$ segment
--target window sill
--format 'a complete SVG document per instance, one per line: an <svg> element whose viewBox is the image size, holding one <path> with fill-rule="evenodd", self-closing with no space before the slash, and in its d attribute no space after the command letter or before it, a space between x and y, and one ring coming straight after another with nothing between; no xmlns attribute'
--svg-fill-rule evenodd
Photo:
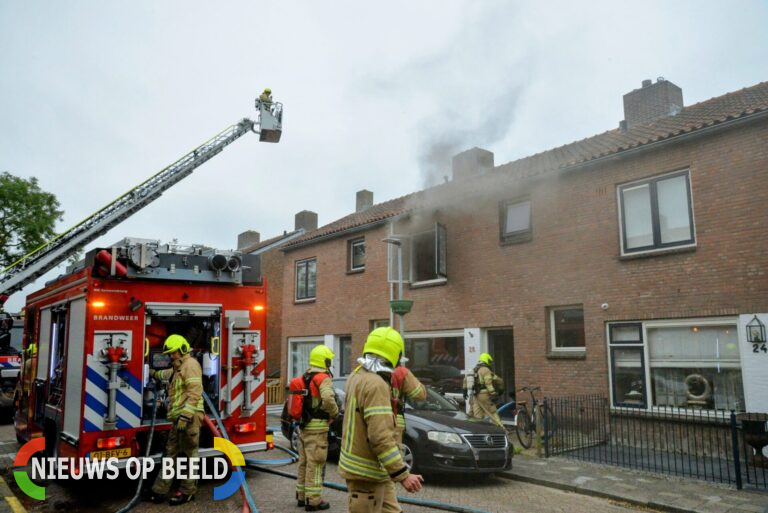
<svg viewBox="0 0 768 513"><path fill-rule="evenodd" d="M346 272L347 275L359 274L364 272L365 270L364 266L363 268L355 269L348 269Z"/></svg>
<svg viewBox="0 0 768 513"><path fill-rule="evenodd" d="M519 244L532 241L533 237L531 232L519 234L514 235L502 236L500 240L500 246L506 246Z"/></svg>
<svg viewBox="0 0 768 513"><path fill-rule="evenodd" d="M441 286L447 284L447 278L436 278L438 279L429 280L418 282L411 283L410 286L411 289L424 288L436 286Z"/></svg>
<svg viewBox="0 0 768 513"><path fill-rule="evenodd" d="M648 258L660 256L664 256L674 254L694 252L696 251L697 247L696 245L690 245L690 246L666 248L644 251L636 253L630 253L619 255L619 260L632 260L644 258Z"/></svg>
<svg viewBox="0 0 768 513"><path fill-rule="evenodd" d="M581 350L579 351L550 351L546 356L547 359L556 360L586 360L586 350Z"/></svg>
<svg viewBox="0 0 768 513"><path fill-rule="evenodd" d="M300 299L295 299L294 302L295 305L308 304L314 303L317 299L313 297L314 298Z"/></svg>

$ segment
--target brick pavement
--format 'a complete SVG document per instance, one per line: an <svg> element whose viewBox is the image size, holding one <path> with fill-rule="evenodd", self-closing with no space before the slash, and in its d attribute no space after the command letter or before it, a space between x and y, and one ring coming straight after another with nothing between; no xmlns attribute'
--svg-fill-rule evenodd
<svg viewBox="0 0 768 513"><path fill-rule="evenodd" d="M544 459L527 456L517 456L511 471L501 474L506 478L599 497L625 501L629 503L675 513L768 513L768 494L744 490L739 491L731 487L695 480L678 478L608 466L574 461L561 458Z"/></svg>

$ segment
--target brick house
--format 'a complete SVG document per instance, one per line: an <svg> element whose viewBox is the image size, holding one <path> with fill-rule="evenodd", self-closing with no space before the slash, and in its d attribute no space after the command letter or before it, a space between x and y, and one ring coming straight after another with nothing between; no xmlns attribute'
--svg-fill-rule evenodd
<svg viewBox="0 0 768 513"><path fill-rule="evenodd" d="M617 129L496 167L491 153L476 147L454 157L452 181L376 205L369 191L359 191L356 212L282 244L281 374L285 381L305 368L308 350L317 342L331 346L337 354L336 373L348 374L370 328L392 322L388 301L397 295L397 240L403 253L404 298L415 301L405 319L408 363L417 375L449 392L457 392L463 371L473 368L481 351L490 351L509 388L540 384L547 395L598 393L609 395L613 405L647 408L668 406L768 411L768 354L764 342L768 308L768 82L689 106L683 106L682 89L662 79L624 95L625 119ZM272 295L278 293L270 273Z"/></svg>

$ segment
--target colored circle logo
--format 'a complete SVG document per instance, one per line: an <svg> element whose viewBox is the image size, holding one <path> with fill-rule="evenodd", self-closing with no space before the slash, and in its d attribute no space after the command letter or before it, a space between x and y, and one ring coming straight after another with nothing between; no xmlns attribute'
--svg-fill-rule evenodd
<svg viewBox="0 0 768 513"><path fill-rule="evenodd" d="M39 500L45 500L45 488L34 484L26 471L14 471L14 477L20 489L30 497ZM28 442L21 447L14 460L13 466L26 466L29 460L33 454L40 451L44 451L45 447L45 440L42 436Z"/></svg>

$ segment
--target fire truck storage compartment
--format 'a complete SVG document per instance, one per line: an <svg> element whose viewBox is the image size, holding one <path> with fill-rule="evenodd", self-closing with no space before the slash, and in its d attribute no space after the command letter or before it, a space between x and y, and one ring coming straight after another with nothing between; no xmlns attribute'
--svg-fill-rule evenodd
<svg viewBox="0 0 768 513"><path fill-rule="evenodd" d="M145 384L149 378L149 368L158 370L170 368L172 364L170 356L163 353L163 343L168 336L175 334L185 337L190 345L190 354L197 359L203 369L203 389L216 405L219 399L220 377L221 367L220 363L221 337L221 306L205 304L170 304L148 303L146 307L145 328L145 336L148 344L145 360ZM151 391L145 389L142 413L142 423L147 424L151 421L153 399ZM161 403L158 407L157 418L159 422L167 418L166 405ZM163 398L166 392L160 394Z"/></svg>

